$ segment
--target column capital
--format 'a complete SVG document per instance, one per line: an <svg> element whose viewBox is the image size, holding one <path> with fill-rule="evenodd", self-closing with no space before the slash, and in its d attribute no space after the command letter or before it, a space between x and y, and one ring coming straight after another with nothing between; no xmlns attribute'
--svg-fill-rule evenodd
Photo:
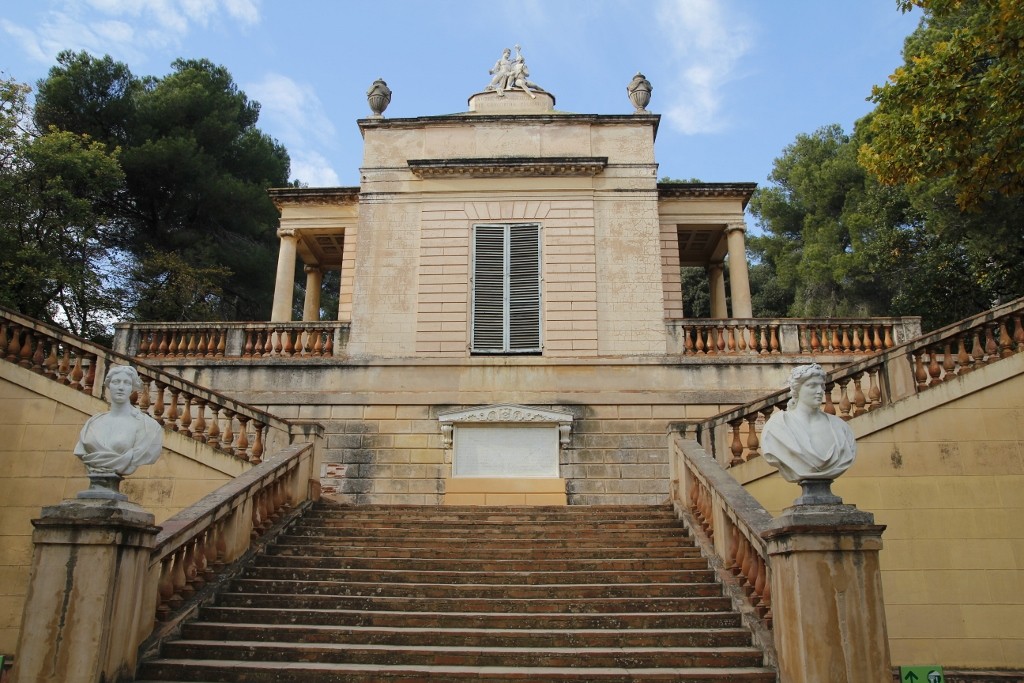
<svg viewBox="0 0 1024 683"><path fill-rule="evenodd" d="M303 268L304 272L308 274L313 273L320 273L321 271L320 265L315 263L310 264L305 264Z"/></svg>
<svg viewBox="0 0 1024 683"><path fill-rule="evenodd" d="M279 228L277 231L277 236L282 239L287 238L298 238L298 233L297 229L293 228Z"/></svg>
<svg viewBox="0 0 1024 683"><path fill-rule="evenodd" d="M745 221L741 221L737 222L731 222L727 224L724 230L725 234L729 234L736 231L741 231L745 233L746 229L746 225Z"/></svg>

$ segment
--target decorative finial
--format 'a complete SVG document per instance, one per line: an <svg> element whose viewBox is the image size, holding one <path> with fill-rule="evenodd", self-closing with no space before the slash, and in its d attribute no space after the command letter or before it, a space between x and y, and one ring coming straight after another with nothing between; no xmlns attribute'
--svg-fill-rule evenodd
<svg viewBox="0 0 1024 683"><path fill-rule="evenodd" d="M388 106L391 100L392 92L385 82L382 78L377 78L373 83L367 92L367 98L370 109L373 112L371 118L382 118L382 115Z"/></svg>
<svg viewBox="0 0 1024 683"><path fill-rule="evenodd" d="M635 108L634 114L647 114L646 106L650 101L653 89L650 83L642 73L638 72L627 86L627 92L630 99Z"/></svg>

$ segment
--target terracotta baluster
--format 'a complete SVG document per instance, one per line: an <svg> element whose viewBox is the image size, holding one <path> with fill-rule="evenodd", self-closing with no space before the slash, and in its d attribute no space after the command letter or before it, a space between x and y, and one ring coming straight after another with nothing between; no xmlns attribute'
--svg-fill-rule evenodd
<svg viewBox="0 0 1024 683"><path fill-rule="evenodd" d="M245 332L245 342L243 348L243 357L251 357L253 354L253 331L248 328Z"/></svg>
<svg viewBox="0 0 1024 683"><path fill-rule="evenodd" d="M865 406L866 402L866 398L861 385L861 380L863 376L862 372L853 375L853 384L854 392L852 416L857 416L863 414L866 410Z"/></svg>
<svg viewBox="0 0 1024 683"><path fill-rule="evenodd" d="M761 455L759 451L759 439L756 425L758 414L754 413L746 417L748 428L747 451L746 460L748 461Z"/></svg>
<svg viewBox="0 0 1024 683"><path fill-rule="evenodd" d="M1013 318L1014 320L1014 331L1013 338L1015 350L1017 352L1024 351L1024 323L1022 323L1022 314L1014 314Z"/></svg>
<svg viewBox="0 0 1024 683"><path fill-rule="evenodd" d="M930 386L939 383L941 380L941 367L938 361L938 354L934 345L927 348L927 352L929 356L928 370L929 378L928 385Z"/></svg>
<svg viewBox="0 0 1024 683"><path fill-rule="evenodd" d="M171 431L179 431L178 420L179 415L178 410L178 400L181 390L175 387L170 387L171 398L167 415L167 423L170 427Z"/></svg>
<svg viewBox="0 0 1024 683"><path fill-rule="evenodd" d="M169 346L168 334L165 330L161 330L158 332L159 336L159 342L154 349L151 350L151 356L155 355L159 357L164 357L167 355Z"/></svg>
<svg viewBox="0 0 1024 683"><path fill-rule="evenodd" d="M168 329L168 343L166 357L173 357L177 355L178 345L178 331L174 329Z"/></svg>
<svg viewBox="0 0 1024 683"><path fill-rule="evenodd" d="M942 381L947 381L953 379L956 366L955 360L952 351L952 342L948 339L944 342L942 368L943 372Z"/></svg>
<svg viewBox="0 0 1024 683"><path fill-rule="evenodd" d="M732 455L729 465L730 467L739 465L743 463L743 447L740 435L740 427L743 421L742 419L737 419L728 423L732 430L732 440L730 448Z"/></svg>
<svg viewBox="0 0 1024 683"><path fill-rule="evenodd" d="M824 403L823 412L832 415L836 415L836 410L833 401L832 393L834 388L834 383L826 384L824 395Z"/></svg>
<svg viewBox="0 0 1024 683"><path fill-rule="evenodd" d="M33 345L33 339L34 333L30 328L24 328L23 335L18 361L18 365L24 368L28 369L32 367Z"/></svg>
<svg viewBox="0 0 1024 683"><path fill-rule="evenodd" d="M879 365L868 369L869 379L868 403L869 402L868 410L871 410L881 405L881 394L878 379L881 368Z"/></svg>
<svg viewBox="0 0 1024 683"><path fill-rule="evenodd" d="M248 451L249 445L247 433L247 424L250 418L243 415L238 415L237 417L240 424L237 440L234 450L234 455L240 459L248 461L249 457Z"/></svg>
<svg viewBox="0 0 1024 683"><path fill-rule="evenodd" d="M181 586L180 591L183 598L187 599L195 593L196 566L195 565L195 538L185 542L183 560L183 572L185 581L183 586Z"/></svg>
<svg viewBox="0 0 1024 683"><path fill-rule="evenodd" d="M1009 317L1004 317L999 320L998 344L1000 357L1004 358L1014 354L1014 345L1010 336L1007 324Z"/></svg>
<svg viewBox="0 0 1024 683"><path fill-rule="evenodd" d="M742 575L748 549L745 537L737 529L736 534L736 542L734 554L734 564L729 570L738 577Z"/></svg>
<svg viewBox="0 0 1024 683"><path fill-rule="evenodd" d="M57 367L57 381L64 385L70 385L71 381L70 377L71 371L71 350L69 346L65 344L62 351L60 361Z"/></svg>
<svg viewBox="0 0 1024 683"><path fill-rule="evenodd" d="M754 590L754 584L752 580L752 576L754 572L753 568L755 563L755 554L754 550L744 536L741 541L745 548L744 553L743 564L741 570L742 583L741 587L745 594L749 599Z"/></svg>
<svg viewBox="0 0 1024 683"><path fill-rule="evenodd" d="M778 325L772 324L770 327L770 354L780 354L780 346L778 336Z"/></svg>
<svg viewBox="0 0 1024 683"><path fill-rule="evenodd" d="M702 355L705 354L705 346L703 338L703 333L701 327L696 327L694 328L696 339L696 349L697 353Z"/></svg>
<svg viewBox="0 0 1024 683"><path fill-rule="evenodd" d="M137 407L144 413L149 414L149 410L151 402L151 398L150 394L151 388L151 380L148 376L140 375L143 387L137 396Z"/></svg>
<svg viewBox="0 0 1024 683"><path fill-rule="evenodd" d="M769 610L769 604L766 600L766 596L768 591L767 572L767 568L764 560L758 557L757 566L757 577L755 585L755 593L758 597L755 607L759 616L763 618Z"/></svg>
<svg viewBox="0 0 1024 683"><path fill-rule="evenodd" d="M735 338L736 334L736 328L733 326L728 326L723 329L726 339L726 351L730 354L735 354L737 350L737 343Z"/></svg>
<svg viewBox="0 0 1024 683"><path fill-rule="evenodd" d="M334 344L333 335L334 337L333 331L328 330L326 333L326 338L323 355L327 357L333 357ZM1019 346L1019 348L1024 349L1024 339Z"/></svg>
<svg viewBox="0 0 1024 683"><path fill-rule="evenodd" d="M725 558L723 558L726 570L735 575L739 568L736 561L738 549L740 532L735 525L730 525L729 539L730 543L727 549Z"/></svg>
<svg viewBox="0 0 1024 683"><path fill-rule="evenodd" d="M216 523L217 532L216 535L216 559L213 563L214 570L219 573L227 563L227 544L226 531L228 528L228 521L234 518L234 512Z"/></svg>
<svg viewBox="0 0 1024 683"><path fill-rule="evenodd" d="M181 392L183 399L183 410L180 418L178 431L188 437L193 436L190 427L193 420L191 412L191 404L194 399L188 392Z"/></svg>
<svg viewBox="0 0 1024 683"><path fill-rule="evenodd" d="M50 344L49 353L46 360L44 362L44 374L52 380L59 380L58 369L59 363L57 353L58 343L55 341Z"/></svg>
<svg viewBox="0 0 1024 683"><path fill-rule="evenodd" d="M205 411L206 401L200 398L195 398L196 412L195 426L192 435L193 439L201 442L206 443L208 439L207 431L207 423L205 419Z"/></svg>
<svg viewBox="0 0 1024 683"><path fill-rule="evenodd" d="M21 345L21 326L13 322L10 326L11 336L7 349L6 360L12 363L17 363L20 357Z"/></svg>
<svg viewBox="0 0 1024 683"><path fill-rule="evenodd" d="M882 339L879 331L881 326L875 326L873 329L874 333L874 337L873 348L874 351L880 351L884 348Z"/></svg>
<svg viewBox="0 0 1024 683"><path fill-rule="evenodd" d="M262 496L262 491L254 495L252 506L250 540L257 540L262 533L264 528L264 521L262 515L262 506L260 500Z"/></svg>
<svg viewBox="0 0 1024 683"><path fill-rule="evenodd" d="M838 325L832 325L831 330L830 351L837 353L842 351L841 342L839 336L839 330Z"/></svg>
<svg viewBox="0 0 1024 683"><path fill-rule="evenodd" d="M893 348L895 344L892 331L892 326L884 326L884 345L886 349Z"/></svg>
<svg viewBox="0 0 1024 683"><path fill-rule="evenodd" d="M184 591L187 585L187 580L184 568L185 556L186 551L184 547L180 547L174 554L173 566L171 576L173 591L172 595L168 600L168 605L173 610L177 609L184 601Z"/></svg>
<svg viewBox="0 0 1024 683"><path fill-rule="evenodd" d="M193 552L193 559L194 575L191 584L197 591L205 585L207 565L205 541L206 543L207 532L203 531L196 537L195 544L195 548Z"/></svg>
<svg viewBox="0 0 1024 683"><path fill-rule="evenodd" d="M281 330L282 344L282 354L286 357L291 357L298 354L297 344L293 344L293 330L287 329Z"/></svg>
<svg viewBox="0 0 1024 683"><path fill-rule="evenodd" d="M254 355L257 356L262 357L266 355L264 347L264 343L265 333L263 330L258 330L256 338L256 343L254 349Z"/></svg>
<svg viewBox="0 0 1024 683"><path fill-rule="evenodd" d="M684 326L682 329L683 345L683 355L692 355L694 352L694 344L691 335L692 329Z"/></svg>
<svg viewBox="0 0 1024 683"><path fill-rule="evenodd" d="M82 387L82 391L86 393L91 393L95 383L96 373L98 362L98 357L94 354L85 354L85 357L88 362L88 365Z"/></svg>
<svg viewBox="0 0 1024 683"><path fill-rule="evenodd" d="M989 363L996 359L998 351L998 347L993 334L993 324L984 324L985 338L985 348L984 346L986 357L985 362Z"/></svg>
<svg viewBox="0 0 1024 683"><path fill-rule="evenodd" d="M273 343L272 348L272 355L277 356L281 355L284 347L282 341L282 337L288 332L286 331L275 328L272 334Z"/></svg>
<svg viewBox="0 0 1024 683"><path fill-rule="evenodd" d="M74 366L70 374L71 381L69 385L72 388L81 391L83 387L82 384L82 380L85 375L83 368L83 354L80 352L76 352L76 354Z"/></svg>
<svg viewBox="0 0 1024 683"><path fill-rule="evenodd" d="M172 611L170 603L174 595L173 571L174 557L173 554L166 557L161 560L161 567L160 576L158 580L158 605L156 611L156 620L161 622L167 621Z"/></svg>
<svg viewBox="0 0 1024 683"><path fill-rule="evenodd" d="M958 368L957 375L962 375L970 372L973 359L967 350L969 338L969 333L965 333L959 336L958 342L959 350L957 357Z"/></svg>
<svg viewBox="0 0 1024 683"><path fill-rule="evenodd" d="M848 376L837 380L836 383L838 385L840 393L839 410L839 417L845 420L849 420L851 417L851 404L847 389L850 379Z"/></svg>
<svg viewBox="0 0 1024 683"><path fill-rule="evenodd" d="M203 579L207 583L213 580L217 572L216 567L218 556L218 535L220 531L219 523L215 522L208 527L203 545L204 551L204 556Z"/></svg>
<svg viewBox="0 0 1024 683"><path fill-rule="evenodd" d="M261 422L255 421L253 423L255 433L250 462L257 464L262 462L262 456L264 452L263 435L265 428L265 424Z"/></svg>
<svg viewBox="0 0 1024 683"><path fill-rule="evenodd" d="M150 340L150 332L141 329L139 332L138 344L135 356L144 358L149 355L149 350L151 345Z"/></svg>
<svg viewBox="0 0 1024 683"><path fill-rule="evenodd" d="M6 358L9 344L8 337L8 324L6 320L0 320L0 358Z"/></svg>
<svg viewBox="0 0 1024 683"><path fill-rule="evenodd" d="M843 353L849 353L852 349L851 341L849 331L850 333L849 325L840 325L841 332L840 341L841 349ZM856 330L854 330L854 335L856 335Z"/></svg>
<svg viewBox="0 0 1024 683"><path fill-rule="evenodd" d="M225 409L225 428L222 435L221 442L221 450L230 455L234 455L234 443L233 422L235 414L231 409Z"/></svg>
<svg viewBox="0 0 1024 683"><path fill-rule="evenodd" d="M153 405L152 416L162 427L165 423L164 410L165 410L164 397L165 384L156 379L155 384L155 400Z"/></svg>
<svg viewBox="0 0 1024 683"><path fill-rule="evenodd" d="M323 339L324 334L322 330L316 330L313 335L313 341L312 352L314 356L325 356L324 350Z"/></svg>
<svg viewBox="0 0 1024 683"><path fill-rule="evenodd" d="M918 391L925 389L927 385L928 374L925 369L923 358L924 353L921 349L912 353L915 381Z"/></svg>
<svg viewBox="0 0 1024 683"><path fill-rule="evenodd" d="M720 323L718 327L717 334L717 349L720 354L724 354L726 351L726 331L724 323Z"/></svg>
<svg viewBox="0 0 1024 683"><path fill-rule="evenodd" d="M44 363L46 358L44 336L37 332L33 332L32 336L34 340L34 351L31 358L31 370L39 374L44 374Z"/></svg>
<svg viewBox="0 0 1024 683"><path fill-rule="evenodd" d="M226 352L226 345L227 329L221 329L219 334L218 343L215 354L215 357L223 357Z"/></svg>
<svg viewBox="0 0 1024 683"><path fill-rule="evenodd" d="M216 448L221 449L220 439L221 435L219 423L219 416L220 406L214 403L210 403L211 418L209 430L207 434L207 442Z"/></svg>
<svg viewBox="0 0 1024 683"><path fill-rule="evenodd" d="M977 368L984 364L985 351L982 344L980 330L976 328L972 330L972 357L973 361L972 365L972 369Z"/></svg>
<svg viewBox="0 0 1024 683"><path fill-rule="evenodd" d="M797 327L798 333L798 346L800 354L806 354L811 353L810 338L810 332L807 325L802 324Z"/></svg>
<svg viewBox="0 0 1024 683"><path fill-rule="evenodd" d="M762 598L762 603L764 606L764 610L762 617L768 628L771 630L773 622L773 616L771 592L771 581L768 573L766 570L766 577L764 591Z"/></svg>

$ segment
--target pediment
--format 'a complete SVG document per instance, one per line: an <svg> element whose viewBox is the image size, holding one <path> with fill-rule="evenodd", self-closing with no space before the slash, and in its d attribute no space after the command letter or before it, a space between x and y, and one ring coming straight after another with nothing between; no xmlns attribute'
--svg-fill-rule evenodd
<svg viewBox="0 0 1024 683"><path fill-rule="evenodd" d="M439 421L443 423L502 422L529 422L533 423L542 422L564 424L573 422L573 415L567 412L541 409L524 405L510 404L491 404L460 410L443 412L438 415Z"/></svg>

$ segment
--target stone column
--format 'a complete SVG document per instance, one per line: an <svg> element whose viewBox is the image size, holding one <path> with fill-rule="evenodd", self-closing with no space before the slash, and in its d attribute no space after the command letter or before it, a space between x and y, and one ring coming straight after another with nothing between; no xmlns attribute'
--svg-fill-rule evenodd
<svg viewBox="0 0 1024 683"><path fill-rule="evenodd" d="M279 229L277 233L280 239L279 256L276 277L275 291L273 300L271 318L271 322L287 322L292 320L292 301L294 293L294 277L296 262L298 237L294 229Z"/></svg>
<svg viewBox="0 0 1024 683"><path fill-rule="evenodd" d="M143 623L154 618L143 610L148 565L158 529L153 525L154 517L135 504L120 501L79 499L44 508L40 519L33 520L35 547L12 679L26 683L89 683L133 680L141 634L149 632Z"/></svg>
<svg viewBox="0 0 1024 683"><path fill-rule="evenodd" d="M319 321L320 302L323 276L322 271L318 265L307 265L303 267L306 274L306 285L302 321Z"/></svg>
<svg viewBox="0 0 1024 683"><path fill-rule="evenodd" d="M724 279L724 264L721 262L714 262L708 265L711 317L716 318L723 319L728 317L726 299L726 295Z"/></svg>
<svg viewBox="0 0 1024 683"><path fill-rule="evenodd" d="M725 230L727 238L729 261L730 288L733 318L752 318L752 310L748 268L745 247L745 223L735 223L727 226Z"/></svg>
<svg viewBox="0 0 1024 683"><path fill-rule="evenodd" d="M780 680L790 683L853 683L892 681L892 674L879 563L883 526L875 525L873 516L850 505L797 505L787 509L762 536L767 540L770 559L773 620Z"/></svg>

